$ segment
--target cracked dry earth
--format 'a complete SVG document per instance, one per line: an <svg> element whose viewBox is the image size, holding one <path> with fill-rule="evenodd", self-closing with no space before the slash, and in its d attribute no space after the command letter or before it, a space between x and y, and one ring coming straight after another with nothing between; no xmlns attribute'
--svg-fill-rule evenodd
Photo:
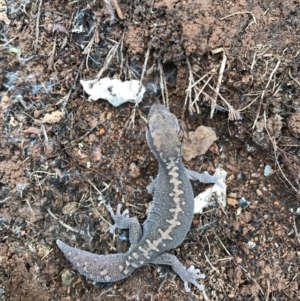
<svg viewBox="0 0 300 301"><path fill-rule="evenodd" d="M35 300L79 300L112 301L135 300L300 300L299 273L300 265L299 152L300 138L300 6L299 1L276 1L160 0L133 1L118 0L119 14L109 1L6 1L0 0L0 7L0 237L0 300L28 301ZM187 266L194 265L206 274L204 295L193 287L190 293L185 293L182 282L168 267L146 266L136 271L127 279L111 284L96 284L80 276L70 265L54 243L58 238L73 246L101 254L124 252L128 247L127 233L123 230L114 238L108 231L111 220L103 203L110 203L114 208L120 201L143 223L152 197L145 192L150 178L157 173L157 165L145 141L145 125L140 115L146 116L152 103L168 98L171 111L180 119L188 133L203 125L213 128L219 140L205 154L184 162L190 170L213 172L218 165L227 171L227 208L209 207L201 214L195 215L191 229L182 245L171 251ZM143 101L133 115L134 105L128 103L116 108L104 101L89 102L78 80L94 78L103 66L107 66L102 75L125 80L142 78L147 91ZM119 42L117 53L108 61L109 51ZM196 195L206 186L192 183ZM249 201L249 206L239 206L241 197ZM272 167L269 176L264 175L265 166Z"/></svg>

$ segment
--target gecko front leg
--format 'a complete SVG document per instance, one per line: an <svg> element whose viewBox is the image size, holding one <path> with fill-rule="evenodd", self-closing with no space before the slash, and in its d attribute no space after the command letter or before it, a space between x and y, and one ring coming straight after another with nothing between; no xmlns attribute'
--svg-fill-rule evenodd
<svg viewBox="0 0 300 301"><path fill-rule="evenodd" d="M142 236L142 231L141 226L137 218L133 217L129 217L129 210L127 209L122 212L124 213L121 213L122 204L118 204L117 209L115 214L113 210L109 205L108 210L110 212L111 216L115 223L110 229L110 233L114 233L117 228L120 229L129 229L129 240L131 245L130 249L131 248L137 245L140 240Z"/></svg>

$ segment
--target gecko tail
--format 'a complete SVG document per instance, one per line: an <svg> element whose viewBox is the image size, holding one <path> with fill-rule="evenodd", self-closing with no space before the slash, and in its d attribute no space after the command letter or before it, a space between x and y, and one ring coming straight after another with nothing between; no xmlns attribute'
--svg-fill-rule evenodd
<svg viewBox="0 0 300 301"><path fill-rule="evenodd" d="M66 244L59 240L56 241L58 247L64 254L67 259L71 262L75 269L79 271L79 273L92 280L96 282L112 282L120 280L125 278L131 274L136 268L131 267L127 267L126 262L126 258L125 254L121 253L106 255L100 255L89 252L72 247Z"/></svg>

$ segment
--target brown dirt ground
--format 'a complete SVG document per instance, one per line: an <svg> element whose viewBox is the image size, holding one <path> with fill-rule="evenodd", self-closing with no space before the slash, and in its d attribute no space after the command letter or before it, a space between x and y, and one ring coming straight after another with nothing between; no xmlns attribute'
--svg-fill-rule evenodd
<svg viewBox="0 0 300 301"><path fill-rule="evenodd" d="M0 300L97 300L110 301L133 300L259 300L300 300L300 238L297 232L300 228L299 203L300 89L300 4L295 0L277 1L162 0L132 1L118 0L123 19L111 14L115 11L102 1L1 1L0 7L6 8L10 23L4 17L6 13L0 10L0 97L1 101L0 120ZM57 238L79 248L103 254L127 250L127 241L112 237L108 231L109 216L102 202L115 205L122 200L143 223L151 197L145 191L150 175L156 175L157 165L145 141L145 126L139 114L146 116L151 104L162 99L161 78L165 80L171 111L181 118L187 130L194 130L202 124L213 128L217 134L219 155L210 151L185 163L190 169L213 171L218 165L228 171L227 183L230 206L225 209L209 208L202 215L195 215L194 223L183 244L173 251L186 266L193 264L208 276L204 281L207 298L193 287L191 293L184 293L182 281L167 268L146 265L124 280L111 285L95 284L75 272L54 243ZM79 82L81 78L92 79L103 66L108 52L119 41L120 47L102 76L140 79L147 51L149 55L143 82L148 92L136 113L134 128L130 122L133 106L127 103L115 109L105 101L88 102ZM44 123L47 139L42 131L41 120L46 114L61 110L64 118L54 124ZM192 89L191 101L199 92L199 101L192 107L185 103L188 86L204 76ZM242 196L252 203L243 210L234 204ZM266 163L272 167L271 175L266 178L263 174ZM212 100L217 100L218 108L210 119ZM241 120L229 120L235 109L241 114ZM226 62L220 86L218 82L222 61ZM195 193L199 193L204 187L194 183ZM91 182L101 191L100 197ZM216 97L216 87L221 96Z"/></svg>

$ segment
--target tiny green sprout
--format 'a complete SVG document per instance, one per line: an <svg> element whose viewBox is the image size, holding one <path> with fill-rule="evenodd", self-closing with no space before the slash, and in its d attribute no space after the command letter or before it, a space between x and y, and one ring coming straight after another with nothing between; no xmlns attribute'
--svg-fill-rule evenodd
<svg viewBox="0 0 300 301"><path fill-rule="evenodd" d="M140 117L147 125L148 123L148 122L147 118L142 115L140 115Z"/></svg>
<svg viewBox="0 0 300 301"><path fill-rule="evenodd" d="M21 50L17 48L13 47L10 47L9 50L10 53L17 54L19 57L21 54Z"/></svg>

